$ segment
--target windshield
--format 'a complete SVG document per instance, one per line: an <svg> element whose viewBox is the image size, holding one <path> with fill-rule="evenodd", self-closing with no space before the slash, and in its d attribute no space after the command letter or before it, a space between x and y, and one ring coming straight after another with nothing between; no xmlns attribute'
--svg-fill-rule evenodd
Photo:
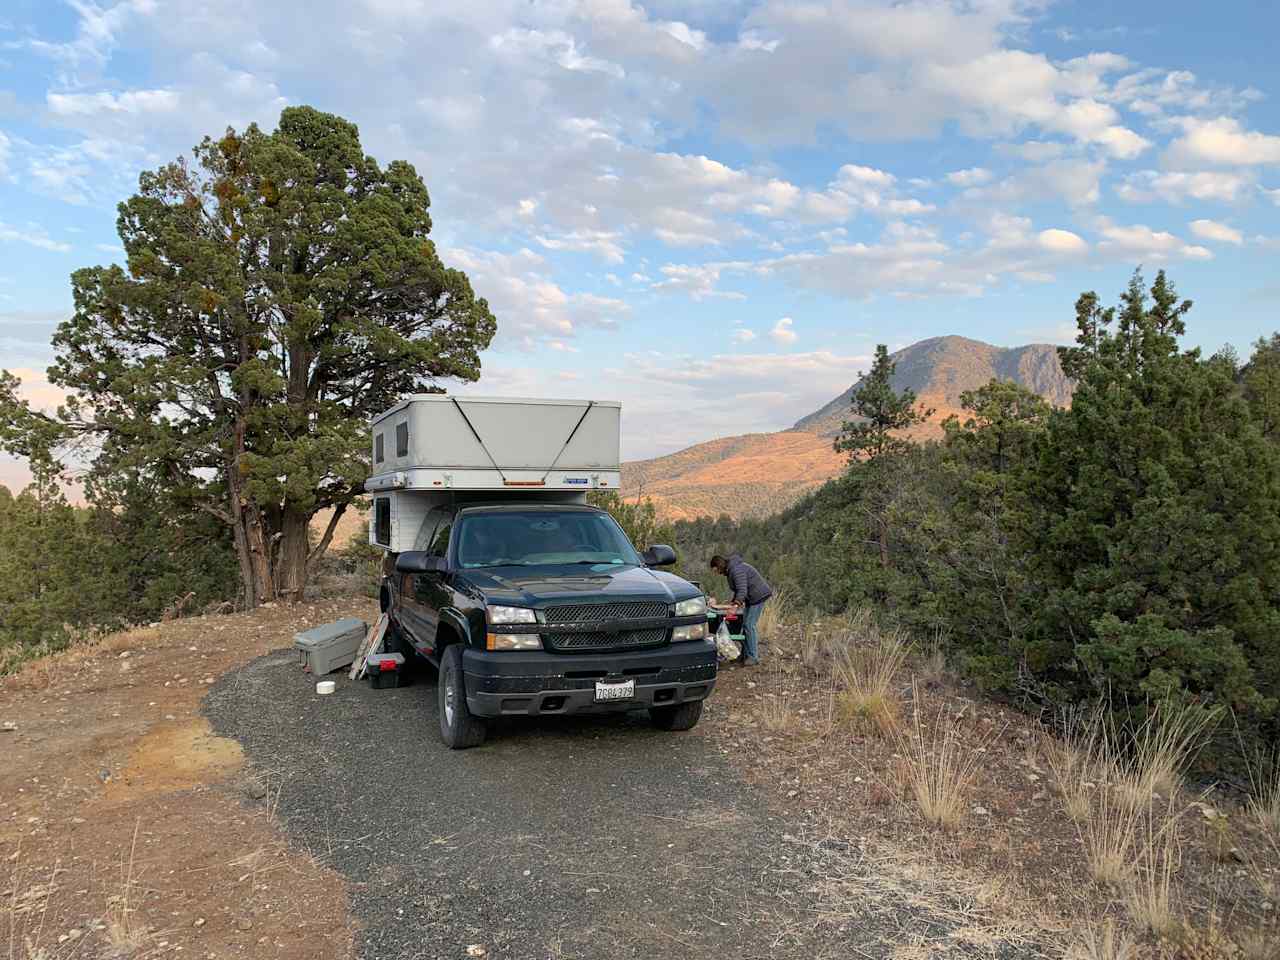
<svg viewBox="0 0 1280 960"><path fill-rule="evenodd" d="M457 563L463 568L515 565L597 564L606 565L640 565L640 558L620 527L608 514L580 511L531 510L462 515L457 524Z"/></svg>

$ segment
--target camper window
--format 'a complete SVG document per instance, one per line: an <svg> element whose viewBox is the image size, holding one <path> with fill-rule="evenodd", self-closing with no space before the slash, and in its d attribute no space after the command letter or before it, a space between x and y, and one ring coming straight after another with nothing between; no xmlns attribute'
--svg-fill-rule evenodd
<svg viewBox="0 0 1280 960"><path fill-rule="evenodd" d="M447 551L449 533L455 508L452 504L434 508L427 512L416 536L413 550L427 552L434 556L444 556Z"/></svg>
<svg viewBox="0 0 1280 960"><path fill-rule="evenodd" d="M409 453L409 431L407 422L396 425L396 457L407 457Z"/></svg>
<svg viewBox="0 0 1280 960"><path fill-rule="evenodd" d="M390 547L391 537L391 502L389 497L375 498L374 513L374 542L383 546Z"/></svg>
<svg viewBox="0 0 1280 960"><path fill-rule="evenodd" d="M374 457L375 463L381 463L385 461L384 442L384 433L379 433L375 435L374 448Z"/></svg>

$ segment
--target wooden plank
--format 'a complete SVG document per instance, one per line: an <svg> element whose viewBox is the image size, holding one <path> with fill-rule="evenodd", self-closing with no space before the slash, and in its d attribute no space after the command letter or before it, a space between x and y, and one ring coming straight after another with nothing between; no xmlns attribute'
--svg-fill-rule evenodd
<svg viewBox="0 0 1280 960"><path fill-rule="evenodd" d="M364 675L368 655L379 650L389 623L389 617L388 613L383 613L371 628L365 639L358 649L349 674L349 679L358 679Z"/></svg>

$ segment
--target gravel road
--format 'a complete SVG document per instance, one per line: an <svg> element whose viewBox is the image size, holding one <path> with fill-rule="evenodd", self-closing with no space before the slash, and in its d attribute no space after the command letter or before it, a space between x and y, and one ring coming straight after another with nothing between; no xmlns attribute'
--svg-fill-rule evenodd
<svg viewBox="0 0 1280 960"><path fill-rule="evenodd" d="M361 955L366 960L484 956L492 958L813 958L890 956L902 919L866 903L864 916L821 908L817 892L831 875L833 858L847 862L847 852L791 835L802 831L778 816L738 777L702 726L686 734L654 732L643 715L502 722L481 749L451 752L438 740L434 680L382 691L335 673L337 693L319 698L289 651L263 657L219 680L204 705L215 731L241 741L249 758L279 791L277 813L291 839L351 879ZM910 939L946 936L925 919ZM703 727L724 716L712 710Z"/></svg>

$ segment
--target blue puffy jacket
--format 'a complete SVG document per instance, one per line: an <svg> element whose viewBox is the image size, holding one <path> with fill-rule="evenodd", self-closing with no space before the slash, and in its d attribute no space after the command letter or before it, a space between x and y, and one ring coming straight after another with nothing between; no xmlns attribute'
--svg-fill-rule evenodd
<svg viewBox="0 0 1280 960"><path fill-rule="evenodd" d="M739 603L745 603L748 607L762 603L771 597L773 592L771 587L758 570L743 560L740 554L736 553L727 558L726 577L733 592L733 601Z"/></svg>

